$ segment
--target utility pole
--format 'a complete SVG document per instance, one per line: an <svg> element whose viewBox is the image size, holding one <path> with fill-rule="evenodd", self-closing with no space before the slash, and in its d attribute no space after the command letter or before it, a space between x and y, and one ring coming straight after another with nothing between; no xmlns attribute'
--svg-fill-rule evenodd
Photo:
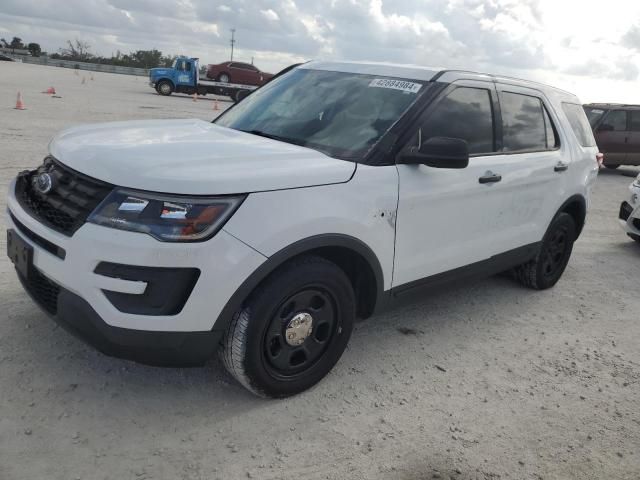
<svg viewBox="0 0 640 480"><path fill-rule="evenodd" d="M232 28L231 31L232 35L230 43L231 47L231 55L230 60L233 61L233 56L235 40L235 28Z"/></svg>

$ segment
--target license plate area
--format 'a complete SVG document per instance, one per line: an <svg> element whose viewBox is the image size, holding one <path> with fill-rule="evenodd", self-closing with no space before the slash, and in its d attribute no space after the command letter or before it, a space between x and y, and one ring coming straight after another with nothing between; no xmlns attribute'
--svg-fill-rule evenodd
<svg viewBox="0 0 640 480"><path fill-rule="evenodd" d="M26 242L14 229L7 229L7 254L13 263L17 271L25 278L29 278L30 273L33 268L33 247Z"/></svg>

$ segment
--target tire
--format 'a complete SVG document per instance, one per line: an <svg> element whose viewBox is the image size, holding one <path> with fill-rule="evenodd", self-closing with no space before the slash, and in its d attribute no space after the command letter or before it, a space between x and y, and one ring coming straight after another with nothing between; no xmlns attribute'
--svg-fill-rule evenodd
<svg viewBox="0 0 640 480"><path fill-rule="evenodd" d="M615 170L616 169L620 167L620 165L618 164L605 164L604 166L609 169Z"/></svg>
<svg viewBox="0 0 640 480"><path fill-rule="evenodd" d="M159 94L164 96L168 96L172 94L174 89L174 88L171 82L164 80L157 84L156 89Z"/></svg>
<svg viewBox="0 0 640 480"><path fill-rule="evenodd" d="M559 213L551 223L546 232L539 250L534 259L517 267L513 271L515 278L524 285L530 288L541 290L553 287L561 277L569 261L576 236L576 225L573 217L566 213Z"/></svg>
<svg viewBox="0 0 640 480"><path fill-rule="evenodd" d="M353 328L356 306L355 295L351 284L345 273L335 264L317 256L302 256L281 266L260 286L252 293L241 310L236 313L226 332L219 352L221 359L229 373L241 384L255 394L264 397L281 398L297 394L313 386L328 374L344 352Z"/></svg>
<svg viewBox="0 0 640 480"><path fill-rule="evenodd" d="M222 73L218 75L217 81L224 83L228 83L230 82L230 78L229 74L225 73Z"/></svg>

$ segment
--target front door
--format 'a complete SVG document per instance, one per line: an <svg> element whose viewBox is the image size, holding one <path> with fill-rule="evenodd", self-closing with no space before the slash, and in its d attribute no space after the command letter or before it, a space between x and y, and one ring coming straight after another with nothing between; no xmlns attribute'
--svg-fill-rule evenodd
<svg viewBox="0 0 640 480"><path fill-rule="evenodd" d="M610 165L617 165L624 164L626 160L628 136L628 119L627 111L621 110L612 110L606 116L595 132L597 143L600 150L604 155L604 163Z"/></svg>
<svg viewBox="0 0 640 480"><path fill-rule="evenodd" d="M471 157L468 167L463 169L441 169L418 165L397 165L399 177L399 194L393 286L398 287L440 273L487 259L495 250L494 244L499 233L491 228L504 200L500 183L495 175L496 129L494 115L497 99L493 82L461 81L449 86L417 123L416 134L406 147L413 146L431 137L461 138L468 142Z"/></svg>

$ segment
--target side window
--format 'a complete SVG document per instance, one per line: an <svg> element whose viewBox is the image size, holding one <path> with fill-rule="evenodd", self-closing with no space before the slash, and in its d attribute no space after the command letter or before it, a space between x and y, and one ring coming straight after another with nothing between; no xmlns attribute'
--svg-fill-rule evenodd
<svg viewBox="0 0 640 480"><path fill-rule="evenodd" d="M432 137L442 137L459 138L468 141L470 154L480 154L494 152L494 135L493 114L490 94L489 90L479 88L461 87L454 90L438 103L422 126L422 141Z"/></svg>
<svg viewBox="0 0 640 480"><path fill-rule="evenodd" d="M503 136L504 150L509 152L535 150L548 150L548 132L545 122L545 115L544 108L540 99L536 97L508 92L503 92L501 98L501 109L503 124Z"/></svg>
<svg viewBox="0 0 640 480"><path fill-rule="evenodd" d="M629 112L630 118L630 130L633 131L640 131L640 110L634 110Z"/></svg>
<svg viewBox="0 0 640 480"><path fill-rule="evenodd" d="M627 112L620 110L614 110L616 111L611 111L603 121L602 128L617 131L627 131ZM608 127L603 127L606 125Z"/></svg>
<svg viewBox="0 0 640 480"><path fill-rule="evenodd" d="M593 135L590 123L584 110L581 105L570 103L562 103L562 108L569 122L574 133L580 144L584 147L591 147L596 145ZM621 127L626 130L626 113L621 111L616 112L611 112L608 117L616 113L622 113L623 115L618 119L622 121ZM604 123L608 122L605 118Z"/></svg>
<svg viewBox="0 0 640 480"><path fill-rule="evenodd" d="M191 71L191 63L189 62L185 62L184 65L184 71Z"/></svg>

